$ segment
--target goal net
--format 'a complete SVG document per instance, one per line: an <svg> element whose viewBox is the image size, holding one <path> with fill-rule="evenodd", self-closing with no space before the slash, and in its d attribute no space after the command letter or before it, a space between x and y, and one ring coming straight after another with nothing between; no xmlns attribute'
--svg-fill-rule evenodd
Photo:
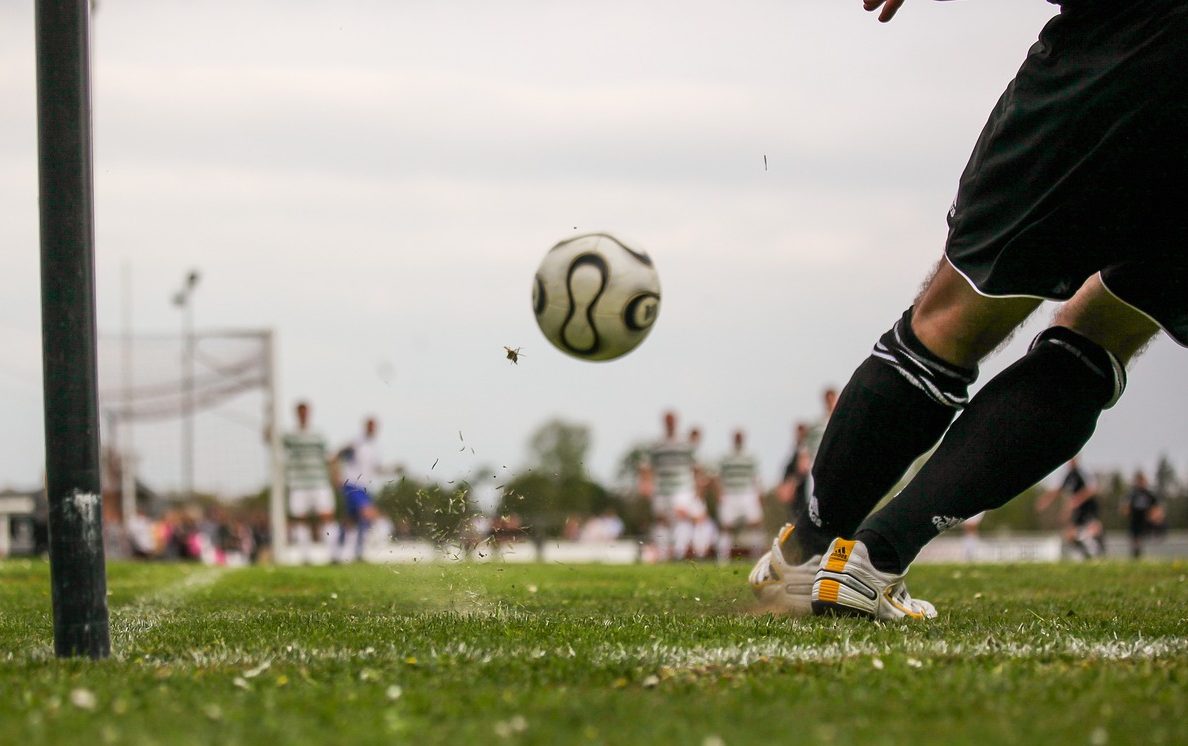
<svg viewBox="0 0 1188 746"><path fill-rule="evenodd" d="M188 501L199 496L231 501L268 492L272 529L276 537L276 518L272 515L280 504L279 435L277 421L273 336L270 330L199 331L191 335L100 334L98 342L99 399L104 453L117 479L121 513L126 521L135 511L137 490L157 495L162 502Z"/></svg>

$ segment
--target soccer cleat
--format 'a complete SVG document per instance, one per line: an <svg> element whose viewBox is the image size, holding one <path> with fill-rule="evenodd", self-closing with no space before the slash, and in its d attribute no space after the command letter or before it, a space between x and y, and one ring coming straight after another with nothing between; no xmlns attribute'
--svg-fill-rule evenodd
<svg viewBox="0 0 1188 746"><path fill-rule="evenodd" d="M935 607L929 602L910 598L903 580L904 574L893 574L877 570L870 561L866 546L862 542L838 538L834 540L815 575L811 593L811 606L813 613L861 616L882 620L935 618L937 614Z"/></svg>
<svg viewBox="0 0 1188 746"><path fill-rule="evenodd" d="M802 564L790 564L785 556L784 547L793 534L794 528L793 524L786 524L773 539L771 550L759 558L748 578L749 584L764 609L799 616L812 614L811 595L813 580L821 559L818 554Z"/></svg>

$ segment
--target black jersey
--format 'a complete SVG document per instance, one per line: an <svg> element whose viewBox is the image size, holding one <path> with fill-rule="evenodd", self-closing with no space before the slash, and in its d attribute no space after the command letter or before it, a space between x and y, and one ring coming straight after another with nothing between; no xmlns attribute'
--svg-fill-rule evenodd
<svg viewBox="0 0 1188 746"><path fill-rule="evenodd" d="M1129 528L1131 534L1140 535L1146 532L1151 527L1150 512L1159 503L1156 495L1148 489L1134 486L1124 498L1129 510Z"/></svg>
<svg viewBox="0 0 1188 746"><path fill-rule="evenodd" d="M1125 502L1129 509L1131 516L1140 515L1145 519L1147 513L1158 504L1158 498L1153 492L1148 489L1140 487L1133 487L1125 497Z"/></svg>
<svg viewBox="0 0 1188 746"><path fill-rule="evenodd" d="M1099 518L1100 510L1095 490L1074 509L1071 518L1075 526L1082 526ZM1062 491L1070 497L1088 487L1092 488L1092 483L1088 481L1079 468L1073 466L1066 476L1062 485Z"/></svg>

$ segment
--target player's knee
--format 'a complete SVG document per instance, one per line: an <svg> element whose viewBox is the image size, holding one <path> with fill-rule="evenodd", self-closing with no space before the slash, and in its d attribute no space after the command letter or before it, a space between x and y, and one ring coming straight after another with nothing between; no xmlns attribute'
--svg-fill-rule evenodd
<svg viewBox="0 0 1188 746"><path fill-rule="evenodd" d="M909 308L895 324L876 343L872 352L872 357L893 368L910 383L935 402L951 409L962 409L968 401L968 387L977 378L978 368L964 368L951 364L933 353L918 339L912 329L913 308Z"/></svg>
<svg viewBox="0 0 1188 746"><path fill-rule="evenodd" d="M1118 401L1125 389L1127 381L1125 367L1116 355L1104 347L1078 332L1063 326L1053 326L1040 333L1033 341L1029 349L1029 354L1051 350L1058 350L1071 356L1101 381L1105 401L1103 408L1110 408Z"/></svg>
<svg viewBox="0 0 1188 746"><path fill-rule="evenodd" d="M1142 349L1159 330L1159 326L1150 318L1113 295L1102 282L1098 275L1089 278L1073 298L1061 307L1053 324L1070 329L1109 351L1125 365L1136 354Z"/></svg>

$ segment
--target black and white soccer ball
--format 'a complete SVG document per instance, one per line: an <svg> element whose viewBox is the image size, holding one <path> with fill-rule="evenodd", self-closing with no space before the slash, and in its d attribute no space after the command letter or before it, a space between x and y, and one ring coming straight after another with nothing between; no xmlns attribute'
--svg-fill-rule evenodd
<svg viewBox="0 0 1188 746"><path fill-rule="evenodd" d="M620 357L638 346L649 334L657 318L660 301L660 287L657 271L647 253L605 233L589 233L563 240L547 252L537 271L533 287L533 307L538 325L547 339L563 352L584 360L605 361Z"/></svg>

